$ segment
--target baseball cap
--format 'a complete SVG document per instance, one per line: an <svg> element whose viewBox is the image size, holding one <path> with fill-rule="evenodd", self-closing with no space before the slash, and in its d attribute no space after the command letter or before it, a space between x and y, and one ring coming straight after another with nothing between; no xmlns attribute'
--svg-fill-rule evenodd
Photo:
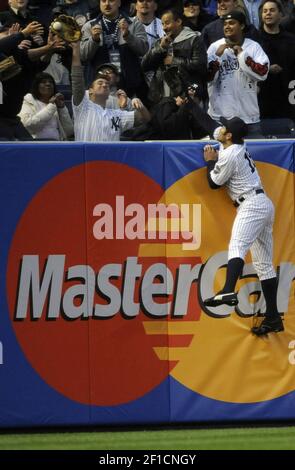
<svg viewBox="0 0 295 470"><path fill-rule="evenodd" d="M246 18L243 12L236 10L234 10L232 11L226 15L222 16L221 18L223 21L233 19L237 21L241 24L246 24Z"/></svg>
<svg viewBox="0 0 295 470"><path fill-rule="evenodd" d="M98 66L96 70L96 74L100 73L103 70L107 68L111 69L116 75L119 75L119 72L117 66L111 63L103 63Z"/></svg>
<svg viewBox="0 0 295 470"><path fill-rule="evenodd" d="M243 138L247 135L248 131L248 127L246 123L241 119L238 117L234 117L231 119L227 119L223 117L222 116L219 120L222 125L232 134L232 139L233 143L237 143L238 144L243 142Z"/></svg>

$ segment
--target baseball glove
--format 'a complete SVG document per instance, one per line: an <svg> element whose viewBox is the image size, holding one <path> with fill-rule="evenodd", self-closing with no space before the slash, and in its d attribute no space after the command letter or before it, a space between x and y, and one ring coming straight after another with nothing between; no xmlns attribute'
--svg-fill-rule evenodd
<svg viewBox="0 0 295 470"><path fill-rule="evenodd" d="M8 80L18 74L23 69L20 65L16 63L14 58L12 57L14 56L9 56L0 62L0 81L4 82L4 81Z"/></svg>
<svg viewBox="0 0 295 470"><path fill-rule="evenodd" d="M82 35L81 30L78 24L74 18L63 14L57 17L50 25L50 31L55 34L62 38L65 42L76 42L80 40Z"/></svg>

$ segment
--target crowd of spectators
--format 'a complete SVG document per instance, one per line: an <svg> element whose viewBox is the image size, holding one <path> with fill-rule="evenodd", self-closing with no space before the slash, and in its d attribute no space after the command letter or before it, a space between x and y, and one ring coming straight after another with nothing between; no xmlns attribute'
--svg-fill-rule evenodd
<svg viewBox="0 0 295 470"><path fill-rule="evenodd" d="M136 0L0 0L0 140L61 140L102 141L160 139L197 139L205 137L206 133L194 119L194 103L188 90L194 90L195 97L213 119L239 117L248 124L250 138L278 135L293 136L295 113L295 0ZM50 30L50 24L60 13L72 16L81 28L82 38L78 43L67 43ZM281 131L283 123L287 130Z"/></svg>

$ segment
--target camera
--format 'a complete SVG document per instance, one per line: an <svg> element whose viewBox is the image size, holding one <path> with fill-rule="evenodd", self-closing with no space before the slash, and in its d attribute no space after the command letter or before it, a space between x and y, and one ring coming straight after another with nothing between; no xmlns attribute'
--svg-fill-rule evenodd
<svg viewBox="0 0 295 470"><path fill-rule="evenodd" d="M198 84L197 83L193 83L189 85L188 85L186 93L187 96L189 96L188 92L191 90L191 92L192 90L197 97L199 92L200 92L200 88Z"/></svg>

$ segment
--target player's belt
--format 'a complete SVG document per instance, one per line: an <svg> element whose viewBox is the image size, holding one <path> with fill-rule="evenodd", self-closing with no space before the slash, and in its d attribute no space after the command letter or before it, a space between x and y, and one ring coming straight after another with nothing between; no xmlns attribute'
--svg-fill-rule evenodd
<svg viewBox="0 0 295 470"><path fill-rule="evenodd" d="M242 197L238 198L238 199L233 202L235 203L233 203L235 207L239 207L240 204L245 201L246 198L245 197ZM264 190L262 189L257 189L256 191L255 189L254 195L260 194L264 193Z"/></svg>

